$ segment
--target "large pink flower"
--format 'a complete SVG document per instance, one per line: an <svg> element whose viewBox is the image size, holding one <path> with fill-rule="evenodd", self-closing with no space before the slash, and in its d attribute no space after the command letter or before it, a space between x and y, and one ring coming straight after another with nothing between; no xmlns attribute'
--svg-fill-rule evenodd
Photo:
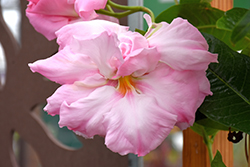
<svg viewBox="0 0 250 167"><path fill-rule="evenodd" d="M103 21L97 20L94 21L77 23L66 26L57 32L60 49L58 53L47 59L38 61L29 65L33 72L38 72L53 81L63 85L48 99L48 103L45 109L49 114L53 115L58 114L60 118L59 124L61 127L66 126L75 132L87 138L91 138L95 135L105 136L105 143L109 149L122 155L129 153L133 153L142 156L154 149L165 139L175 124L183 128L194 123L194 113L207 95L211 94L209 83L205 75L205 70L210 62L216 62L216 55L212 55L204 49L203 59L195 60L197 65L199 62L203 64L206 58L206 66L202 69L189 68L185 70L179 70L172 67L169 63L164 61L164 51L171 55L170 51L161 49L161 45L153 42L153 38L159 38L160 41L162 37L157 37L157 33L151 35L148 39L138 33L128 31L123 27ZM195 57L195 48L187 51L189 52L184 59L189 59ZM194 28L188 30L195 36L201 37L201 34ZM84 27L89 27L92 33L86 34L86 32L82 31ZM177 48L172 54L176 55L176 52L182 54L181 50ZM179 41L185 40L190 37L182 36ZM171 38L165 38L167 43L171 43ZM176 64L181 64L181 60L176 59ZM185 31L186 25L184 24L181 31ZM101 26L98 29L96 23Z"/></svg>
<svg viewBox="0 0 250 167"><path fill-rule="evenodd" d="M55 32L65 25L78 21L86 21L98 18L102 19L115 20L108 17L98 16L95 11L96 10L105 8L107 0L28 0L29 2L28 6L26 10L26 14L30 21L30 22L38 32L42 34L50 40L55 38Z"/></svg>

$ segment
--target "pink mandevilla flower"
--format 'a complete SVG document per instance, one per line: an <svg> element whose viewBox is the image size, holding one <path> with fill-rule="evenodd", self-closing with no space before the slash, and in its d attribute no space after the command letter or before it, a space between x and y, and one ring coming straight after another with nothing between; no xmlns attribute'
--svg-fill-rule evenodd
<svg viewBox="0 0 250 167"><path fill-rule="evenodd" d="M28 6L26 10L26 14L30 22L38 32L44 35L47 39L51 40L56 37L55 32L65 25L78 21L88 21L94 19L102 19L111 21L118 22L118 20L112 17L101 15L97 15L95 11L99 9L104 9L107 2L107 0L28 0L29 2Z"/></svg>
<svg viewBox="0 0 250 167"><path fill-rule="evenodd" d="M87 138L91 138L95 135L105 136L105 143L109 149L122 155L133 153L142 156L159 146L168 135L175 124L183 129L193 124L196 111L206 96L211 94L210 85L206 77L205 72L210 62L217 62L217 55L209 53L207 43L198 30L182 19L177 18L171 24L161 23L158 31L148 34L147 38L135 32L127 31L127 28L111 22L96 20L85 22L80 22L65 26L56 33L60 47L59 52L50 58L38 61L29 65L33 72L38 72L53 81L63 85L47 100L48 104L44 109L51 115L60 115L59 126L66 126L74 132Z"/></svg>

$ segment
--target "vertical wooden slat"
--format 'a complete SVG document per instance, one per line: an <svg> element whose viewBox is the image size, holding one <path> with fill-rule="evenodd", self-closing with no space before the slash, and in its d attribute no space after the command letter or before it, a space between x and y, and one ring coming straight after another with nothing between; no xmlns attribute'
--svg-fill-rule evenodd
<svg viewBox="0 0 250 167"><path fill-rule="evenodd" d="M232 8L233 6L233 0L213 0L211 3L212 6L220 9L224 11L226 11Z"/></svg>
<svg viewBox="0 0 250 167"><path fill-rule="evenodd" d="M223 161L227 167L233 167L233 143L232 143L227 140L228 132L229 131L220 131L216 136L213 145L213 154L215 155L217 151L218 150L219 150L222 156Z"/></svg>
<svg viewBox="0 0 250 167"><path fill-rule="evenodd" d="M189 128L188 129L183 131L184 138L183 153L183 167L209 167L208 153L205 145L203 142L203 138L199 135L193 131Z"/></svg>
<svg viewBox="0 0 250 167"><path fill-rule="evenodd" d="M183 131L184 137L183 158L183 167L210 167L210 165L207 148L203 141L203 139L201 136L194 132L189 128L188 129ZM227 167L233 167L233 145L227 139L227 133L229 132L224 131L220 131L216 136L213 145L213 153L214 157L215 155L218 149L222 155L223 161Z"/></svg>

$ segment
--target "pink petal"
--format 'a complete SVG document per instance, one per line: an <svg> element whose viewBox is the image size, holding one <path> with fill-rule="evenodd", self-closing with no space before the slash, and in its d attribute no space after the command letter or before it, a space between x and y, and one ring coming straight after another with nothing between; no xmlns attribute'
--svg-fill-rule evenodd
<svg viewBox="0 0 250 167"><path fill-rule="evenodd" d="M119 24L119 19L118 19L114 17L109 16L100 14L98 14L98 17L96 19L104 20Z"/></svg>
<svg viewBox="0 0 250 167"><path fill-rule="evenodd" d="M75 8L78 13L83 20L91 20L97 17L98 16L95 12L95 10L104 9L106 5L107 1L107 0L76 0L75 3Z"/></svg>
<svg viewBox="0 0 250 167"><path fill-rule="evenodd" d="M210 94L209 87L209 83L206 83L206 88L202 89L199 82L203 83L205 82L198 79L201 75L199 74L197 77L197 73L192 71L178 71L174 70L168 66L161 62L158 67L153 71L147 75L140 78L135 84L138 89L144 94L150 96L155 97L160 107L161 107L167 111L178 116L178 120L176 125L178 125L182 130L193 124L195 117L195 113L197 109L201 104L205 97Z"/></svg>
<svg viewBox="0 0 250 167"><path fill-rule="evenodd" d="M57 42L60 46L60 48L59 50L63 48L67 45L70 45L73 39L76 38L84 40L85 39L91 39L97 36L103 32L105 31L109 33L114 33L118 34L122 33L127 32L128 28L129 27L121 26L118 24L112 22L101 20L91 20L93 21L75 22L77 23L67 25L62 28L58 31L56 32L57 38L58 36Z"/></svg>
<svg viewBox="0 0 250 167"><path fill-rule="evenodd" d="M74 7L72 4L68 4L66 0L39 0L35 1L30 1L27 9L26 10L26 14L29 19L30 22L38 32L44 35L47 39L51 40L55 38L55 32L63 26L70 23L73 20L77 20L79 17L77 13L75 12Z"/></svg>
<svg viewBox="0 0 250 167"><path fill-rule="evenodd" d="M120 42L119 47L121 49L123 56L124 57L125 57L132 53L133 51L144 48L148 48L148 42L146 38L140 34L136 32L133 32L129 31L124 33L119 34L118 38Z"/></svg>
<svg viewBox="0 0 250 167"><path fill-rule="evenodd" d="M118 101L112 108L111 111L106 114L105 117L104 123L107 128L107 133L105 139L105 143L109 149L122 155L130 153L138 154L140 156L144 156L152 150L159 146L162 142L167 136L173 127L176 122L176 115L170 113L159 107L156 100L152 97L148 97L144 95L133 92L133 94L126 94L126 96Z"/></svg>
<svg viewBox="0 0 250 167"><path fill-rule="evenodd" d="M69 104L66 102L63 103L60 110L60 119L59 123L60 127L66 126L71 130L75 131L79 134L81 134L85 137L90 138L94 136L95 135L100 135L104 136L106 133L106 129L103 125L103 123L104 115L110 111L113 105L116 101L120 99L120 96L116 96L116 91L114 87L108 86L104 86L99 88L98 88L86 97L84 97L73 103Z"/></svg>
<svg viewBox="0 0 250 167"><path fill-rule="evenodd" d="M92 75L98 73L98 70L95 64L91 61L89 57L82 54L76 54L72 53L68 46L53 56L43 60L39 60L33 63L30 63L29 66L33 72L37 72L41 74L47 78L60 84L71 84L79 80L83 80L87 77Z"/></svg>
<svg viewBox="0 0 250 167"><path fill-rule="evenodd" d="M87 55L89 56L92 61L96 64L100 72L100 74L104 75L105 77L111 79L115 74L119 65L123 62L123 59L120 51L117 45L118 45L118 40L116 34L110 34L110 36L107 32L103 32L103 33L92 39L86 40L82 40L75 37L75 39L72 43L71 47L73 52L82 54Z"/></svg>
<svg viewBox="0 0 250 167"><path fill-rule="evenodd" d="M149 48L147 49L139 49L133 52L127 57L126 57L125 61L119 68L117 72L117 76L127 76L132 74L135 77L141 76L145 74L146 73L150 72L156 68L156 64L157 65L160 58L160 56L156 49L157 48Z"/></svg>
<svg viewBox="0 0 250 167"><path fill-rule="evenodd" d="M76 85L78 84L74 84L72 85L63 85L57 89L53 95L47 99L47 104L44 109L46 111L51 115L53 116L55 115L59 115L60 113L60 108L63 102L65 102L70 105L72 103L78 100L87 96L93 91L96 89L94 88L87 88L82 86Z"/></svg>
<svg viewBox="0 0 250 167"><path fill-rule="evenodd" d="M173 20L169 26L167 23L162 22L160 26L163 26L148 38L149 44L151 46L156 46L158 50L161 54L161 61L162 61L170 66L174 69L179 70L206 70L208 66L211 62L217 62L217 54L213 54L207 51L208 49L208 45L206 41L199 31L186 20L180 19L182 18L178 18Z"/></svg>

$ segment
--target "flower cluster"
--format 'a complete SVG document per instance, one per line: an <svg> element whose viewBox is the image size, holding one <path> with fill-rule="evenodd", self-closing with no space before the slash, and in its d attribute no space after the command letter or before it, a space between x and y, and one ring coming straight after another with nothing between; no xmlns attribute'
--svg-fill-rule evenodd
<svg viewBox="0 0 250 167"><path fill-rule="evenodd" d="M104 8L106 1L94 0L31 0L27 10L27 14L35 28L50 39L55 35L59 46L59 51L52 57L29 64L32 71L36 72L61 85L52 96L47 99L46 111L52 115L60 115L59 127L66 126L77 134L81 135L86 138L91 138L95 135L105 136L105 143L108 148L122 155L132 153L143 156L161 144L175 125L183 130L193 124L196 110L200 106L207 95L212 95L206 73L209 63L217 61L217 55L208 52L208 45L199 31L185 20L177 18L170 24L163 22L157 24L153 23L148 15L144 15L149 25L149 29L144 36L136 32L129 31L127 27L105 20L96 19L95 9ZM45 27L40 23L45 20L51 24ZM82 21L74 21L80 18Z"/></svg>

